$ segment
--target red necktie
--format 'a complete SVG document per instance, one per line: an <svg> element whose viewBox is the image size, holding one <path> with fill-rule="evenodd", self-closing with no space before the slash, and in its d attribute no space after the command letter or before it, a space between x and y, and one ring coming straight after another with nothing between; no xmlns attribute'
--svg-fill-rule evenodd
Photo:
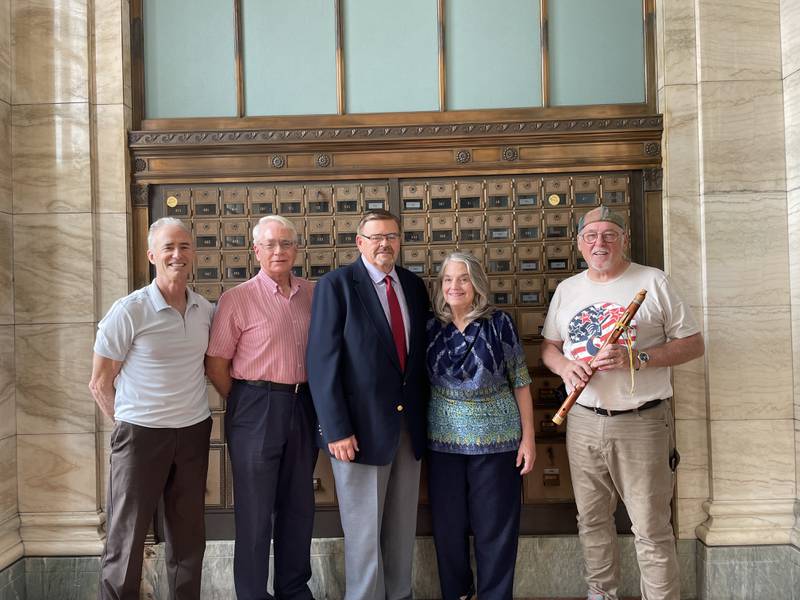
<svg viewBox="0 0 800 600"><path fill-rule="evenodd" d="M405 370L407 354L405 329L401 310L397 295L392 286L392 279L388 275L385 279L387 297L390 315L390 324L394 341L400 362L401 370Z"/></svg>

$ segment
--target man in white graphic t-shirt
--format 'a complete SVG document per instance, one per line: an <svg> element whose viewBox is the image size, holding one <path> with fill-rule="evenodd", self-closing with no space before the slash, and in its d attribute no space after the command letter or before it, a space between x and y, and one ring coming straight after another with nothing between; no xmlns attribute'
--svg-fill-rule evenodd
<svg viewBox="0 0 800 600"><path fill-rule="evenodd" d="M670 520L673 477L674 432L670 403L672 394L670 367L700 357L704 351L703 338L691 313L662 271L631 262L624 256L628 238L622 217L602 205L586 214L578 223L578 247L589 269L560 283L552 300L544 326L542 356L545 365L562 378L568 390L585 386L567 421L567 447L577 507L579 532L586 566L589 600L618 600L619 562L614 515L617 498L623 499L631 520L641 577L642 598L648 600L676 600L681 596L675 542ZM641 288L648 293L627 333L614 344L599 350L625 309ZM595 372L590 381L592 357Z"/></svg>

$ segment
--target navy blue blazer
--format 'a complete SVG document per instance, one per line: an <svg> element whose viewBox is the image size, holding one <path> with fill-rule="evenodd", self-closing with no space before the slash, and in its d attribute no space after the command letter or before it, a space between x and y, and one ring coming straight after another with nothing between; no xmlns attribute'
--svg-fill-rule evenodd
<svg viewBox="0 0 800 600"><path fill-rule="evenodd" d="M360 257L353 263L328 273L317 282L314 292L307 353L308 378L318 419L318 445L327 452L327 443L356 435L359 448L355 462L372 465L386 465L393 461L404 419L408 427L416 457L421 458L426 445L426 415L429 387L426 365L426 324L430 309L428 294L423 281L411 272L398 266L396 271L402 286L408 308L410 324L409 350L405 372L401 370L390 327L367 269Z"/></svg>

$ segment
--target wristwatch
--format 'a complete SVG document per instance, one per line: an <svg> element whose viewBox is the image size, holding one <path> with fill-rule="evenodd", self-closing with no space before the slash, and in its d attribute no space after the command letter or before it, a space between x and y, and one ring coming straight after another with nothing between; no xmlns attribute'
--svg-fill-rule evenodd
<svg viewBox="0 0 800 600"><path fill-rule="evenodd" d="M645 368L650 359L649 353L642 351L637 354L637 358L639 361L639 365L637 371Z"/></svg>

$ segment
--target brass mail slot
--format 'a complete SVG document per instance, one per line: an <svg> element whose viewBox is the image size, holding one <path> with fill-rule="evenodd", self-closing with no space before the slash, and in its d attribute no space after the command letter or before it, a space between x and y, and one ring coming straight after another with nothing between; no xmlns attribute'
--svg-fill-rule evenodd
<svg viewBox="0 0 800 600"><path fill-rule="evenodd" d="M445 215L436 214L430 216L430 238L432 243L451 243L455 242L455 218L453 214Z"/></svg>
<svg viewBox="0 0 800 600"><path fill-rule="evenodd" d="M335 201L337 213L360 213L359 193L360 187L358 184L349 184L351 185L335 186Z"/></svg>
<svg viewBox="0 0 800 600"><path fill-rule="evenodd" d="M545 239L568 239L570 231L570 211L554 211L544 213L544 235Z"/></svg>
<svg viewBox="0 0 800 600"><path fill-rule="evenodd" d="M305 265L305 257L306 253L305 250L298 250L292 268L292 273L294 276L306 278L307 277L307 273Z"/></svg>
<svg viewBox="0 0 800 600"><path fill-rule="evenodd" d="M242 217L247 214L247 190L243 187L237 187L233 188L223 188L222 192L223 216Z"/></svg>
<svg viewBox="0 0 800 600"><path fill-rule="evenodd" d="M367 211L378 210L388 210L388 190L386 185L370 185L364 187L364 198L365 208Z"/></svg>
<svg viewBox="0 0 800 600"><path fill-rule="evenodd" d="M425 243L428 241L427 230L427 223L424 215L403 215L402 220L403 239L407 243Z"/></svg>
<svg viewBox="0 0 800 600"><path fill-rule="evenodd" d="M549 444L537 444L537 459L534 464L534 468L524 479L524 493L525 501L550 500L572 500L574 496L565 444L560 442Z"/></svg>
<svg viewBox="0 0 800 600"><path fill-rule="evenodd" d="M538 407L534 409L534 426L537 437L548 437L563 436L566 431L566 421L562 422L561 425L557 425L551 421L558 409L551 407Z"/></svg>
<svg viewBox="0 0 800 600"><path fill-rule="evenodd" d="M481 182L470 181L458 182L458 206L459 210L483 210L483 187Z"/></svg>
<svg viewBox="0 0 800 600"><path fill-rule="evenodd" d="M481 241L484 239L483 214L468 213L458 215L458 233L459 241L464 242L474 242Z"/></svg>
<svg viewBox="0 0 800 600"><path fill-rule="evenodd" d="M494 209L504 209L508 210L512 207L511 200L511 182L503 180L491 180L486 183L487 204L487 208Z"/></svg>
<svg viewBox="0 0 800 600"><path fill-rule="evenodd" d="M518 304L530 306L544 305L544 280L540 277L521 277L517 279L518 295Z"/></svg>
<svg viewBox="0 0 800 600"><path fill-rule="evenodd" d="M534 368L543 366L541 358L541 342L537 341L527 342L522 344L527 366L530 368Z"/></svg>
<svg viewBox="0 0 800 600"><path fill-rule="evenodd" d="M608 205L617 204L626 204L628 201L627 193L628 185L628 180L627 176L621 175L603 175L601 184L603 203Z"/></svg>
<svg viewBox="0 0 800 600"><path fill-rule="evenodd" d="M331 214L333 211L333 188L330 186L308 186L306 190L306 214Z"/></svg>
<svg viewBox="0 0 800 600"><path fill-rule="evenodd" d="M569 194L570 188L569 181L569 177L564 177L560 178L548 178L544 180L543 187L543 196L544 200L543 205L546 208L563 208L569 206Z"/></svg>
<svg viewBox="0 0 800 600"><path fill-rule="evenodd" d="M191 191L192 203L193 207L192 210L195 218L215 218L219 216L219 190L216 188L196 188Z"/></svg>
<svg viewBox="0 0 800 600"><path fill-rule="evenodd" d="M443 183L437 182L430 184L429 188L430 196L430 210L434 211L443 210L452 210L454 207L454 188L452 183Z"/></svg>
<svg viewBox="0 0 800 600"><path fill-rule="evenodd" d="M438 275L441 271L443 261L453 250L453 248L448 248L434 247L429 249L431 264L431 273L434 275Z"/></svg>
<svg viewBox="0 0 800 600"><path fill-rule="evenodd" d="M518 310L518 325L520 336L528 338L541 336L546 314L544 310L524 309Z"/></svg>
<svg viewBox="0 0 800 600"><path fill-rule="evenodd" d="M278 209L278 213L284 216L298 215L303 214L303 188L300 186L286 186L282 187L278 187L276 191Z"/></svg>
<svg viewBox="0 0 800 600"><path fill-rule="evenodd" d="M488 247L487 269L489 273L497 274L498 273L511 273L514 269L514 262L513 247L510 245L496 245Z"/></svg>
<svg viewBox="0 0 800 600"><path fill-rule="evenodd" d="M224 252L222 253L223 273L223 278L227 280L235 280L242 281L248 279L249 275L248 269L249 267L249 252Z"/></svg>
<svg viewBox="0 0 800 600"><path fill-rule="evenodd" d="M307 220L307 234L308 246L331 246L333 243L333 219L329 217L309 217Z"/></svg>
<svg viewBox="0 0 800 600"><path fill-rule="evenodd" d="M426 187L424 183L413 182L415 183L404 183L401 188L401 199L403 212L420 212L427 209L426 196Z"/></svg>
<svg viewBox="0 0 800 600"><path fill-rule="evenodd" d="M516 199L516 209L532 209L539 206L539 196L540 180L537 178L524 178L522 179L517 179L515 187Z"/></svg>
<svg viewBox="0 0 800 600"><path fill-rule="evenodd" d="M539 212L522 212L515 215L517 236L517 240L521 242L528 241L535 241L541 239L541 225Z"/></svg>
<svg viewBox="0 0 800 600"><path fill-rule="evenodd" d="M222 228L223 247L231 249L236 248L247 248L249 243L248 225L248 221L244 220L231 220L229 221L223 221Z"/></svg>
<svg viewBox="0 0 800 600"><path fill-rule="evenodd" d="M318 278L329 272L333 269L334 259L334 252L331 248L330 250L308 250L307 253L309 269L309 277L314 278Z"/></svg>
<svg viewBox="0 0 800 600"><path fill-rule="evenodd" d="M166 189L164 193L165 205L165 215L178 218L189 217L191 209L191 194L189 188Z"/></svg>
<svg viewBox="0 0 800 600"><path fill-rule="evenodd" d="M195 283L194 288L195 292L199 294L212 303L217 301L221 294L221 286L217 283L209 283L205 284L201 283Z"/></svg>
<svg viewBox="0 0 800 600"><path fill-rule="evenodd" d="M314 472L313 480L313 484L315 500L316 505L336 505L335 485L329 456L322 452L317 461Z"/></svg>
<svg viewBox="0 0 800 600"><path fill-rule="evenodd" d="M555 292L557 287L566 277L562 276L563 277L547 277L546 282L546 289L547 301L550 302Z"/></svg>
<svg viewBox="0 0 800 600"><path fill-rule="evenodd" d="M196 220L194 232L195 240L195 245L198 250L219 248L219 239L220 225L218 221Z"/></svg>
<svg viewBox="0 0 800 600"><path fill-rule="evenodd" d="M485 250L482 245L464 244L465 245L459 245L458 251L466 253L473 255L478 261L480 261L483 265L485 257Z"/></svg>
<svg viewBox="0 0 800 600"><path fill-rule="evenodd" d="M339 267L351 264L359 257L360 253L356 248L345 248L343 249L338 249L336 252L336 266Z"/></svg>
<svg viewBox="0 0 800 600"><path fill-rule="evenodd" d="M577 177L573 179L574 197L574 202L575 206L593 206L598 204L599 198L599 179L596 177Z"/></svg>
<svg viewBox="0 0 800 600"><path fill-rule="evenodd" d="M513 215L510 213L491 213L486 216L487 222L487 241L491 242L500 241L511 241L513 238Z"/></svg>
<svg viewBox="0 0 800 600"><path fill-rule="evenodd" d="M275 188L268 186L254 186L249 188L248 198L249 210L251 215L264 216L275 213Z"/></svg>
<svg viewBox="0 0 800 600"><path fill-rule="evenodd" d="M223 443L224 419L224 413L216 412L211 414L212 422L212 426L210 438L210 442L213 444L218 443Z"/></svg>
<svg viewBox="0 0 800 600"><path fill-rule="evenodd" d="M403 266L410 271L421 277L427 276L429 271L428 266L428 252L426 248L413 247L408 248L403 248L402 251Z"/></svg>
<svg viewBox="0 0 800 600"><path fill-rule="evenodd" d="M541 256L542 250L540 245L536 244L521 244L517 246L517 271L521 273L534 273L542 271Z"/></svg>
<svg viewBox="0 0 800 600"><path fill-rule="evenodd" d="M297 242L299 247L304 247L306 244L306 233L305 228L306 222L304 218L300 217L288 217L288 220L293 223L297 232L298 238Z"/></svg>
<svg viewBox="0 0 800 600"><path fill-rule="evenodd" d="M196 252L195 257L195 281L216 281L220 279L220 256L218 252Z"/></svg>
<svg viewBox="0 0 800 600"><path fill-rule="evenodd" d="M545 263L545 269L547 272L572 271L571 249L571 245L566 242L562 244L545 243L544 247Z"/></svg>
<svg viewBox="0 0 800 600"><path fill-rule="evenodd" d="M356 243L357 228L360 221L360 217L354 216L335 216L336 236L336 245L355 245Z"/></svg>
<svg viewBox="0 0 800 600"><path fill-rule="evenodd" d="M212 411L219 411L225 409L225 403L223 399L210 382L208 382L206 386L209 409Z"/></svg>
<svg viewBox="0 0 800 600"><path fill-rule="evenodd" d="M514 279L511 277L489 277L490 297L492 303L499 306L508 306L514 304Z"/></svg>
<svg viewBox="0 0 800 600"><path fill-rule="evenodd" d="M225 476L223 464L223 446L214 446L209 449L209 455L205 492L205 506L223 508L223 493Z"/></svg>

